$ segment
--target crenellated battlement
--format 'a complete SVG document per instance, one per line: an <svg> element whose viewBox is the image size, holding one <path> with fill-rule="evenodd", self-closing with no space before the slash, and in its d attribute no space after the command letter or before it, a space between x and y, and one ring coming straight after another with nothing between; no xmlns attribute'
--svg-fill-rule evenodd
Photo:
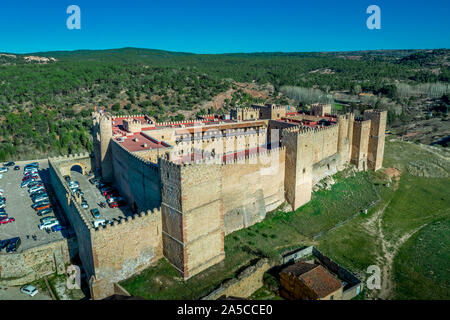
<svg viewBox="0 0 450 320"><path fill-rule="evenodd" d="M299 135L312 135L316 133L335 129L338 127L338 124L331 124L333 125L326 126L312 127L304 126L290 127L282 129L283 134L284 133L296 133Z"/></svg>
<svg viewBox="0 0 450 320"><path fill-rule="evenodd" d="M94 227L95 232L113 231L119 227L127 224L145 222L144 219L149 222L156 222L160 219L161 213L160 208L156 209L157 208L143 212L134 214L130 216L120 217L114 221L101 225L95 229Z"/></svg>

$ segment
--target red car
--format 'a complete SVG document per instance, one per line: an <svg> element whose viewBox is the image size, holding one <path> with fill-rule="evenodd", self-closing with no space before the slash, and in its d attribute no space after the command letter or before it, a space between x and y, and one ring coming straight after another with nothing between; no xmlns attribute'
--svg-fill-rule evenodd
<svg viewBox="0 0 450 320"><path fill-rule="evenodd" d="M118 192L114 191L106 194L106 199L110 199L112 197L119 197L120 195Z"/></svg>
<svg viewBox="0 0 450 320"><path fill-rule="evenodd" d="M109 207L112 208L118 208L119 207L119 203L117 202L111 202L113 203L109 203Z"/></svg>
<svg viewBox="0 0 450 320"><path fill-rule="evenodd" d="M0 225L5 224L7 224L15 221L15 219L13 218L5 218L1 220L0 221Z"/></svg>
<svg viewBox="0 0 450 320"><path fill-rule="evenodd" d="M22 182L23 182L30 179L37 180L39 179L39 176L35 175L29 175L25 176L22 180Z"/></svg>

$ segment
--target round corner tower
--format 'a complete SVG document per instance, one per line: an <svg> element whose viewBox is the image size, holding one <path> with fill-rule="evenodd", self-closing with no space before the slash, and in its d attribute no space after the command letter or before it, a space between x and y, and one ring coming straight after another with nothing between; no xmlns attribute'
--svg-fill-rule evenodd
<svg viewBox="0 0 450 320"><path fill-rule="evenodd" d="M100 150L100 161L102 173L102 177L108 182L112 181L113 175L112 157L111 152L111 148L110 144L112 136L112 119L108 116L100 116L99 130Z"/></svg>

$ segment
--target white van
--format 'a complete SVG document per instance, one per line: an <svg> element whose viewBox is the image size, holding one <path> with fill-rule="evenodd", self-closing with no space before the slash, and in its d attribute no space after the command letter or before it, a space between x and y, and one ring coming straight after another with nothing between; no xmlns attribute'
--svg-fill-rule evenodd
<svg viewBox="0 0 450 320"><path fill-rule="evenodd" d="M49 229L55 226L59 225L59 221L57 220L49 220L42 223L38 226L40 230Z"/></svg>
<svg viewBox="0 0 450 320"><path fill-rule="evenodd" d="M104 219L98 219L93 222L94 223L94 227L97 228L102 225L106 225L106 220Z"/></svg>

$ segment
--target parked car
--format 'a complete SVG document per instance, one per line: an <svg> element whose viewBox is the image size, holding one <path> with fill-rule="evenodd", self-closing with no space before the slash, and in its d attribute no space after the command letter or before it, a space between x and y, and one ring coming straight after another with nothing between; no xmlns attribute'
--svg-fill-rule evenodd
<svg viewBox="0 0 450 320"><path fill-rule="evenodd" d="M8 214L6 213L0 213L0 220L3 219L8 218Z"/></svg>
<svg viewBox="0 0 450 320"><path fill-rule="evenodd" d="M106 224L106 220L104 219L98 219L93 222L95 228L97 228L102 225L105 225Z"/></svg>
<svg viewBox="0 0 450 320"><path fill-rule="evenodd" d="M35 199L41 196L47 196L48 198L48 195L46 191L45 190L41 190L39 191L38 191L30 195L31 199Z"/></svg>
<svg viewBox="0 0 450 320"><path fill-rule="evenodd" d="M6 198L4 197L0 197L0 203L6 203Z"/></svg>
<svg viewBox="0 0 450 320"><path fill-rule="evenodd" d="M102 194L102 195L106 196L109 193L113 192L115 189L111 186L107 186L100 189L100 190Z"/></svg>
<svg viewBox="0 0 450 320"><path fill-rule="evenodd" d="M37 167L39 167L39 163L38 162L35 162L31 163L25 165L26 168L31 167L39 168Z"/></svg>
<svg viewBox="0 0 450 320"><path fill-rule="evenodd" d="M0 173L5 173L9 170L8 169L7 167L0 167Z"/></svg>
<svg viewBox="0 0 450 320"><path fill-rule="evenodd" d="M15 167L14 165L14 170L16 171L20 170L20 166L16 165Z"/></svg>
<svg viewBox="0 0 450 320"><path fill-rule="evenodd" d="M14 222L16 220L13 218L5 218L0 220L0 225L2 225Z"/></svg>
<svg viewBox="0 0 450 320"><path fill-rule="evenodd" d="M100 178L92 178L88 180L90 181L89 182L94 185L96 185L101 182Z"/></svg>
<svg viewBox="0 0 450 320"><path fill-rule="evenodd" d="M0 181L3 177L3 174L0 174Z"/></svg>
<svg viewBox="0 0 450 320"><path fill-rule="evenodd" d="M47 209L44 209L37 211L37 215L39 216L43 216L46 215L51 214L53 213L53 209L49 208L45 208Z"/></svg>
<svg viewBox="0 0 450 320"><path fill-rule="evenodd" d="M59 225L59 222L56 220L50 220L52 221L47 221L43 223L39 224L39 226L38 226L40 230L49 229L57 225Z"/></svg>
<svg viewBox="0 0 450 320"><path fill-rule="evenodd" d="M67 230L67 227L65 226L60 225L56 225L52 227L51 226L51 231L53 232L64 231L62 230Z"/></svg>
<svg viewBox="0 0 450 320"><path fill-rule="evenodd" d="M30 295L28 296L34 297L37 293L38 295L38 291L34 286L30 285L26 285L22 287L21 287L20 291L25 294Z"/></svg>
<svg viewBox="0 0 450 320"><path fill-rule="evenodd" d="M40 219L40 222L43 223L51 221L57 221L56 217L52 216L51 217L47 217L43 218Z"/></svg>
<svg viewBox="0 0 450 320"><path fill-rule="evenodd" d="M113 202L108 204L110 208L118 208L119 207L119 203L117 202Z"/></svg>
<svg viewBox="0 0 450 320"><path fill-rule="evenodd" d="M36 186L34 187L33 187L28 190L30 194L37 192L41 190L44 190L45 189L44 186Z"/></svg>
<svg viewBox="0 0 450 320"><path fill-rule="evenodd" d="M33 182L35 181L33 179L29 179L25 181L22 181L21 186L21 188L24 188L28 186Z"/></svg>
<svg viewBox="0 0 450 320"><path fill-rule="evenodd" d="M77 181L72 181L72 180L68 182L69 187L79 187L79 182Z"/></svg>
<svg viewBox="0 0 450 320"><path fill-rule="evenodd" d="M65 175L64 178L66 182L69 182L71 179L69 175Z"/></svg>
<svg viewBox="0 0 450 320"><path fill-rule="evenodd" d="M49 204L51 203L47 200L43 200L45 201L41 201L39 202L33 203L31 207L34 209L39 208L37 207L41 207L45 205Z"/></svg>
<svg viewBox="0 0 450 320"><path fill-rule="evenodd" d="M44 186L43 182L39 180L37 181L31 181L29 185L28 186L29 188L39 186Z"/></svg>
<svg viewBox="0 0 450 320"><path fill-rule="evenodd" d="M24 176L25 177L21 180L24 181L29 179L38 180L39 178L39 176L38 175L33 173L34 174L31 174Z"/></svg>
<svg viewBox="0 0 450 320"><path fill-rule="evenodd" d="M39 212L40 211L51 207L51 205L49 202L48 204L42 205L35 208L34 208L36 212Z"/></svg>
<svg viewBox="0 0 450 320"><path fill-rule="evenodd" d="M92 209L91 208L91 213L93 216L93 217L97 219L98 218L100 218L100 211L96 208Z"/></svg>
<svg viewBox="0 0 450 320"><path fill-rule="evenodd" d="M6 252L9 253L16 252L19 247L20 247L21 243L21 239L20 237L16 237L16 238L9 239L9 242L6 248Z"/></svg>
<svg viewBox="0 0 450 320"><path fill-rule="evenodd" d="M6 207L6 203L4 202L2 203L0 203L0 209L5 208Z"/></svg>
<svg viewBox="0 0 450 320"><path fill-rule="evenodd" d="M88 209L89 207L89 205L87 201L85 200L84 199L81 203L81 207L84 209Z"/></svg>
<svg viewBox="0 0 450 320"><path fill-rule="evenodd" d="M6 167L14 166L16 164L13 162L8 162L3 165Z"/></svg>
<svg viewBox="0 0 450 320"><path fill-rule="evenodd" d="M36 198L32 201L34 202L49 201L49 197L47 196L41 196Z"/></svg>
<svg viewBox="0 0 450 320"><path fill-rule="evenodd" d="M120 195L117 191L113 191L110 193L106 194L105 198L107 199L116 198L114 197L119 197Z"/></svg>
<svg viewBox="0 0 450 320"><path fill-rule="evenodd" d="M32 166L25 166L24 168L23 166L23 170L24 172L31 171L38 171L39 169L38 167Z"/></svg>

